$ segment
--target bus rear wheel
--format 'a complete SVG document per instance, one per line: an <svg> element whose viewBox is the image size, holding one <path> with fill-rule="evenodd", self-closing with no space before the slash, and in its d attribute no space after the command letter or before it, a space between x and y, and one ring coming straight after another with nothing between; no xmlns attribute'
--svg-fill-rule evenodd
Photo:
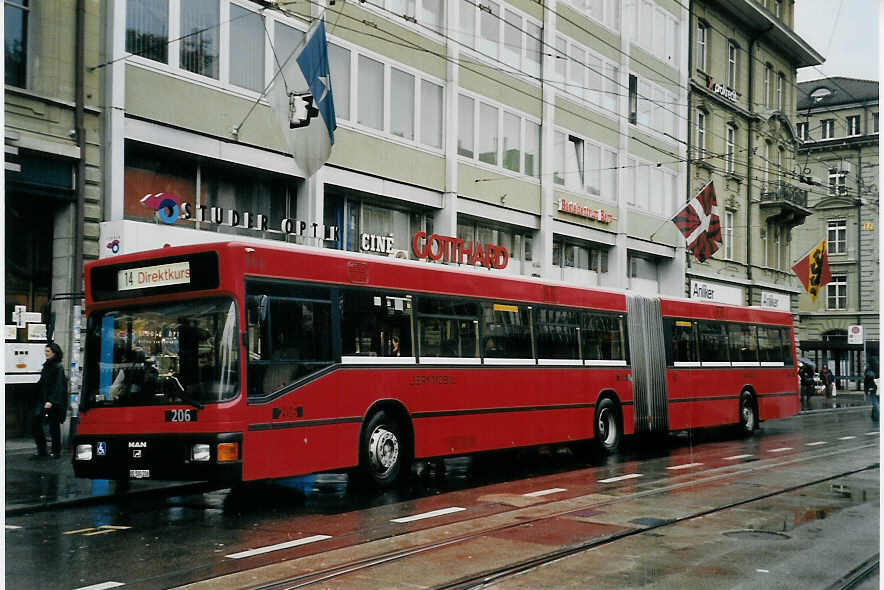
<svg viewBox="0 0 884 590"><path fill-rule="evenodd" d="M403 429L395 417L382 410L372 414L363 431L361 465L363 473L374 485L383 488L391 487L400 481L407 474L410 463L410 450L407 446L407 442L403 435Z"/></svg>
<svg viewBox="0 0 884 590"><path fill-rule="evenodd" d="M596 410L595 427L595 438L601 451L607 454L615 453L619 447L622 437L622 429L620 419L620 414L616 403L609 398L604 398L599 402Z"/></svg>
<svg viewBox="0 0 884 590"><path fill-rule="evenodd" d="M751 436L758 426L758 418L754 400L751 394L747 392L742 392L740 400L740 431L743 436Z"/></svg>

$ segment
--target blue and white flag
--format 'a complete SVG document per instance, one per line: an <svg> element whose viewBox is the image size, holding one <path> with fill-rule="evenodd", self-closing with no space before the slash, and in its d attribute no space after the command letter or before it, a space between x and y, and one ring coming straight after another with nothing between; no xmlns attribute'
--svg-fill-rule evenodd
<svg viewBox="0 0 884 590"><path fill-rule="evenodd" d="M309 28L302 41L290 56L286 56L270 90L270 100L274 113L282 127L283 132L294 159L306 177L312 176L328 159L333 144L336 124L328 59L324 19L319 19Z"/></svg>

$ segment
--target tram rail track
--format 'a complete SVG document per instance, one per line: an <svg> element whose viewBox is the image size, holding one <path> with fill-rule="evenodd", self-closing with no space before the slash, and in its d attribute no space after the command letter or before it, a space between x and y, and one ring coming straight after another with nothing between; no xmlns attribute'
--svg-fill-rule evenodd
<svg viewBox="0 0 884 590"><path fill-rule="evenodd" d="M599 508L669 493L683 488L778 468L797 463L802 463L851 452L875 445L861 445L848 448L781 460L755 461L734 466L724 466L711 470L703 478L679 476L681 481L578 507L554 512L541 516L524 518L507 524L492 526L436 542L423 543L404 549L392 551L263 584L250 586L251 590L296 590L332 580L421 554L439 550L495 533L563 517L590 508ZM859 468L840 471L831 475L757 494L726 504L698 511L648 526L627 530L558 549L547 553L455 580L435 587L440 590L463 590L480 588L545 564L630 537L700 518L748 504L866 471L879 468L879 463L875 462ZM650 485L661 480L654 480L644 483Z"/></svg>

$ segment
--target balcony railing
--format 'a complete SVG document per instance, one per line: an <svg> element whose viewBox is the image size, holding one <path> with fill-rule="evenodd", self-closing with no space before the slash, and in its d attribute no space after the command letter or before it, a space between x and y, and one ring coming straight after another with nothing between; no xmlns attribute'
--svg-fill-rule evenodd
<svg viewBox="0 0 884 590"><path fill-rule="evenodd" d="M769 183L767 191L761 193L761 204L773 204L787 202L803 208L807 208L808 196L808 191L783 182L777 183Z"/></svg>

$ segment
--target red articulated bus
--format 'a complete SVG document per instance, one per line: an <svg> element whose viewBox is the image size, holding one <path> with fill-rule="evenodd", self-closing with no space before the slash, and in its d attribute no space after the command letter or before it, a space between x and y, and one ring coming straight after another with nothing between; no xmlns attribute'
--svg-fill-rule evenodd
<svg viewBox="0 0 884 590"><path fill-rule="evenodd" d="M282 477L356 467L379 486L391 485L407 473L412 460L498 449L594 439L604 451L614 452L625 435L734 424L751 434L761 420L791 416L800 409L791 317L788 313L570 286L419 262L367 257L331 250L230 242L163 249L93 262L85 267L88 317L80 423L75 442L74 469L78 477L242 481Z"/></svg>

